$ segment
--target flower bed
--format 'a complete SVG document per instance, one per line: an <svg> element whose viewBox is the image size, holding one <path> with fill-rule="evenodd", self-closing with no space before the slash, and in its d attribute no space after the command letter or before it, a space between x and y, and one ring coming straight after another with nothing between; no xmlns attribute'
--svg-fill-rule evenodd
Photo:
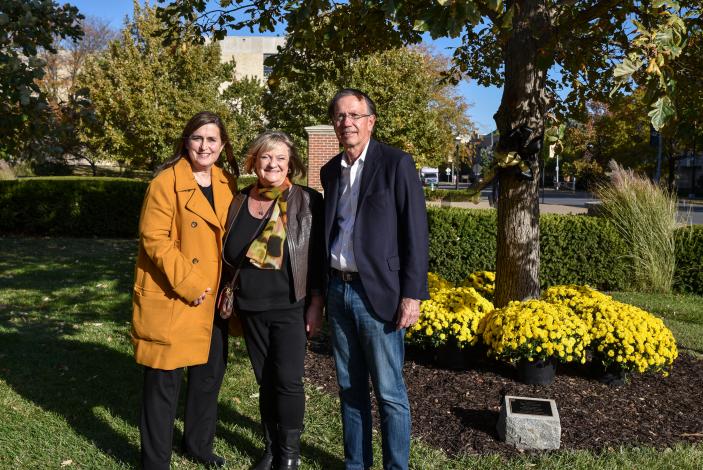
<svg viewBox="0 0 703 470"><path fill-rule="evenodd" d="M420 320L407 330L406 337L410 342L425 348L432 348L447 344L453 344L461 348L471 345L475 345L479 340L479 328L480 322L484 315L494 309L493 304L480 295L473 287L454 287L445 281L436 283L430 282L431 299L422 303Z"/></svg>
<svg viewBox="0 0 703 470"><path fill-rule="evenodd" d="M670 330L666 327L661 319L637 307L616 301L611 297L584 286L556 286L546 290L542 299L568 306L588 324L592 339L591 348L596 359L601 361L605 367L616 365L626 371L636 371L641 373L649 371L660 372L666 376L671 365L678 356L675 340Z"/></svg>
<svg viewBox="0 0 703 470"><path fill-rule="evenodd" d="M409 343L431 350L451 344L461 349L482 344L488 348L488 355L500 360L515 363L521 360L531 361L552 359L561 362L584 363L591 357L607 368L618 368L626 371L659 372L666 376L678 353L673 335L659 318L639 308L616 301L609 296L587 286L571 285L554 286L546 290L541 299L510 303L507 307L496 309L487 297L492 297L495 278L493 272L474 272L457 287L433 272L427 276L431 299L422 303L420 320L405 333Z"/></svg>
<svg viewBox="0 0 703 470"><path fill-rule="evenodd" d="M524 302L512 302L506 307L494 310L485 316L481 329L484 343L488 346L490 356L509 362L515 362L524 358L529 361L555 359L561 362L586 362L586 348L590 342L587 324L569 308L563 305L553 304L540 300L531 300Z"/></svg>

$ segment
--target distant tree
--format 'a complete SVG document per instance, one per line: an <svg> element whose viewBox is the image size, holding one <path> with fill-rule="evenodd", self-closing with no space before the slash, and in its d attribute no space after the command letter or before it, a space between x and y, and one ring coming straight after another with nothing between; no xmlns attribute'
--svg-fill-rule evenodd
<svg viewBox="0 0 703 470"><path fill-rule="evenodd" d="M229 84L222 93L222 99L228 104L234 129L238 132L234 135L230 135L235 153L239 155L244 155L249 145L259 133L263 131L267 125L263 103L265 87L259 80L251 77L244 77Z"/></svg>
<svg viewBox="0 0 703 470"><path fill-rule="evenodd" d="M218 113L228 126L232 136L239 136L229 105L222 98L219 88L223 82L232 81L234 74L233 64L220 64L220 47L215 43L204 45L187 45L164 47L154 34L161 26L152 6L135 1L133 17L123 28L118 39L110 43L105 53L89 58L78 78L78 87L87 89L96 118L94 125L82 128L81 138L89 147L98 151L100 157L133 167L153 169L171 154L185 121L198 111L209 110Z"/></svg>
<svg viewBox="0 0 703 470"><path fill-rule="evenodd" d="M39 56L41 51L45 50L56 55L55 38L78 40L83 34L79 23L82 17L76 8L67 4L60 7L55 1L21 0L3 0L0 4L0 158L21 158L47 150L47 137L52 127L51 118L46 97L36 82L44 77L46 64Z"/></svg>
<svg viewBox="0 0 703 470"><path fill-rule="evenodd" d="M667 182L670 190L674 189L674 182L677 161L683 158L694 155L703 150L703 19L699 21L694 27L686 48L676 62L674 66L677 86L674 104L676 111L675 118L663 129L663 134L666 140L665 150L668 164L668 177ZM691 182L695 183L695 172L691 176Z"/></svg>
<svg viewBox="0 0 703 470"><path fill-rule="evenodd" d="M340 67L340 61L330 61L316 64L316 69L323 72L313 75L307 80L280 78L266 96L265 105L271 126L283 129L295 136L298 143L303 149L305 138L304 127L329 122L327 114L327 104L332 95L342 87L351 87L366 90L374 100L380 112L374 133L380 140L400 148L412 154L418 166L436 166L451 157L455 150L455 135L468 133L474 128L466 113L468 106L456 92L453 85L441 81L441 73L447 66L447 61L421 48L398 48L348 60Z"/></svg>
<svg viewBox="0 0 703 470"><path fill-rule="evenodd" d="M583 122L569 121L563 141L564 147L561 160L574 164L574 169L581 168L592 173L595 168L592 162L602 169L607 168L609 160L614 160L626 167L650 172L653 168L656 150L649 145L650 124L648 116L642 111L645 106L645 100L641 89L634 93L613 97L609 103L591 102L587 105L587 113ZM582 175L574 174L579 180Z"/></svg>
<svg viewBox="0 0 703 470"><path fill-rule="evenodd" d="M55 150L53 157L66 162L69 158L85 160L90 165L93 175L97 174L98 149L91 148L83 137L83 130L98 124L86 89L78 87L77 79L88 58L104 51L107 47L110 41L117 38L117 34L105 21L92 17L80 21L84 34L80 41L72 41L56 37L53 46L57 53L51 53L46 50L40 52L40 56L46 63L46 74L36 82L46 97L52 115L50 136Z"/></svg>

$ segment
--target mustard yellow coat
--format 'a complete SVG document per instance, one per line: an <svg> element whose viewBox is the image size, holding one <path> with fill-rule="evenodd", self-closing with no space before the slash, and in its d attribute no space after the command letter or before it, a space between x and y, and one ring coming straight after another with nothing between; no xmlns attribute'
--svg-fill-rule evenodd
<svg viewBox="0 0 703 470"><path fill-rule="evenodd" d="M212 183L215 207L215 212L198 186L187 159L182 158L174 166L164 170L155 177L148 187L140 216L140 244L136 267L133 297L133 313L131 334L137 363L154 368L169 370L190 365L205 364L208 359L216 297L222 266L222 242L228 209L236 189L236 180L216 166L212 167ZM209 286L212 290L204 302L196 307L191 305Z"/></svg>

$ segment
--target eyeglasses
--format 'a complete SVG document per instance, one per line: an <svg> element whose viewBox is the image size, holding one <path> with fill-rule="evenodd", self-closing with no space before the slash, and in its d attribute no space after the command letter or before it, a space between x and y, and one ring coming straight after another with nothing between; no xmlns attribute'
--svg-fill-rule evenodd
<svg viewBox="0 0 703 470"><path fill-rule="evenodd" d="M354 113L348 114L341 113L333 116L333 123L340 124L346 120L346 118L350 118L351 120L355 122L362 118L368 117L372 115L373 114L358 114Z"/></svg>

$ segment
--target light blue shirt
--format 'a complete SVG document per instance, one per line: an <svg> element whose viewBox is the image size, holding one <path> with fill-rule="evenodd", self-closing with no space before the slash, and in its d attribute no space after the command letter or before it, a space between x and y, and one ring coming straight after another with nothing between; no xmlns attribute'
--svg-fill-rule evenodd
<svg viewBox="0 0 703 470"><path fill-rule="evenodd" d="M353 163L349 164L346 152L341 161L341 177L339 191L339 196L336 213L336 222L338 226L337 235L331 246L331 257L330 266L341 271L354 272L358 271L354 256L353 237L354 227L358 205L358 198L365 158L370 140L365 146L360 156Z"/></svg>

